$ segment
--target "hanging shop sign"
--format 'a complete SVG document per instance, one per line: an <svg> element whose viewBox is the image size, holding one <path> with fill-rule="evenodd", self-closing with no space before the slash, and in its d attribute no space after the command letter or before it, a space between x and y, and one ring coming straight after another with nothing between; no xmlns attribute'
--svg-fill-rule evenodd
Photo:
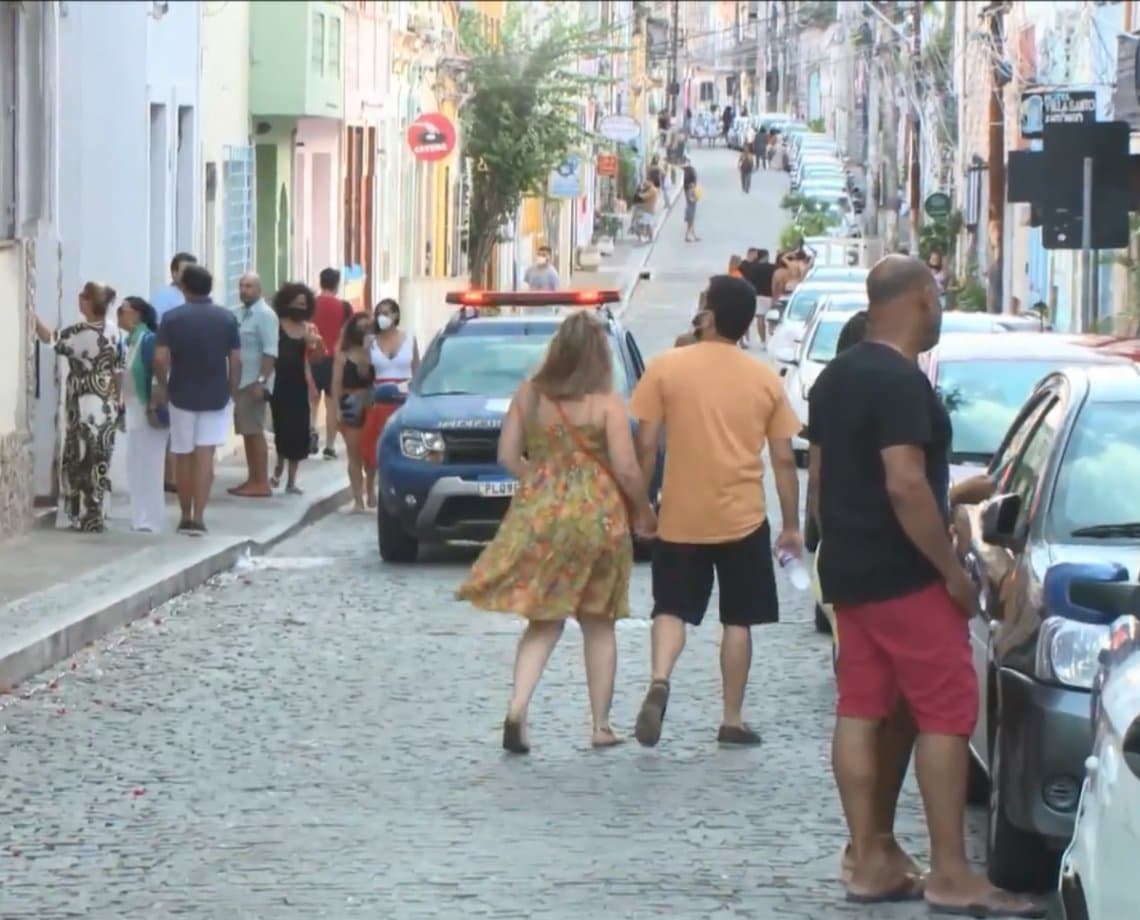
<svg viewBox="0 0 1140 920"><path fill-rule="evenodd" d="M457 137L455 127L449 118L439 113L428 113L419 116L407 129L407 143L414 157L419 161L434 162L442 160L449 156L455 148Z"/></svg>
<svg viewBox="0 0 1140 920"><path fill-rule="evenodd" d="M945 218L951 213L952 205L952 201L949 195L944 192L934 192L927 196L924 203L924 210L927 216L936 220Z"/></svg>
<svg viewBox="0 0 1140 920"><path fill-rule="evenodd" d="M616 176L618 172L618 157L613 154L601 154L597 156L596 169L598 175L610 177Z"/></svg>
<svg viewBox="0 0 1140 920"><path fill-rule="evenodd" d="M578 199L582 194L580 165L580 158L574 154L566 157L558 167L551 171L548 181L548 197L554 199Z"/></svg>
<svg viewBox="0 0 1140 920"><path fill-rule="evenodd" d="M599 132L601 136L609 140L621 143L627 143L641 138L641 129L637 121L630 116L614 114L604 117L601 121Z"/></svg>
<svg viewBox="0 0 1140 920"><path fill-rule="evenodd" d="M1041 88L1022 92L1019 110L1019 126L1022 139L1043 139L1045 126L1051 124L1093 124L1097 118L1097 98L1095 89Z"/></svg>

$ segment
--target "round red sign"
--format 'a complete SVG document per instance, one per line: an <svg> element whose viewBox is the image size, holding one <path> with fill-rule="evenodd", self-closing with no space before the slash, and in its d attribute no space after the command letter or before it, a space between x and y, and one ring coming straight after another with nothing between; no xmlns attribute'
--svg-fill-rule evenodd
<svg viewBox="0 0 1140 920"><path fill-rule="evenodd" d="M431 162L442 160L451 154L456 144L456 133L454 125L447 117L439 113L430 113L419 116L409 127L407 133L407 142L416 160Z"/></svg>

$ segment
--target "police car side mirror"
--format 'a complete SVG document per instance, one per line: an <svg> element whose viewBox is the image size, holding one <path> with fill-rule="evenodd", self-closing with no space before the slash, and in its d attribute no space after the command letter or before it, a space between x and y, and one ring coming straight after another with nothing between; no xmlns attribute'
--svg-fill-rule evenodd
<svg viewBox="0 0 1140 920"><path fill-rule="evenodd" d="M406 400L406 394L402 392L396 384L386 383L377 386L374 391L373 397L375 404L388 405L398 405L403 404Z"/></svg>
<svg viewBox="0 0 1140 920"><path fill-rule="evenodd" d="M982 540L988 544L1005 548L1015 552L1019 551L1024 542L1017 533L1022 501L1019 495L1012 493L997 496L990 500L982 511Z"/></svg>

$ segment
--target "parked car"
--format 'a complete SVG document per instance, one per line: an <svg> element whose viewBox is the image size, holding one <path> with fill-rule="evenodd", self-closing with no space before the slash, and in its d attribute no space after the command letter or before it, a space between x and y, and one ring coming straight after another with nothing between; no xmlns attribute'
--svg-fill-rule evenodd
<svg viewBox="0 0 1140 920"><path fill-rule="evenodd" d="M461 308L429 345L401 406L389 419L380 437L377 453L379 499L377 524L380 557L388 562L415 562L421 542L484 541L494 536L518 484L497 462L499 434L510 400L520 383L539 365L554 334L570 309L594 309L605 326L612 350L615 389L629 396L644 370L644 360L632 334L624 329L607 305L621 300L619 291L566 291L550 292L469 292L447 295L447 301ZM378 390L378 400L402 401L394 392ZM656 503L662 463L649 490ZM646 557L646 544L636 545L640 559Z"/></svg>
<svg viewBox="0 0 1140 920"><path fill-rule="evenodd" d="M853 310L820 312L808 327L792 364L783 377L784 386L790 406L805 426L808 414L808 397L813 384L826 365L835 355L840 333L853 312L857 312L862 307L856 305ZM802 433L791 440L798 465L805 466L808 442Z"/></svg>
<svg viewBox="0 0 1140 920"><path fill-rule="evenodd" d="M788 297L787 306L781 311L775 306L765 317L773 329L768 338L767 351L775 360L778 370L790 366L796 352L796 340L802 336L811 313L820 299L829 294L847 292L859 294L865 292L865 283L861 281L805 281L799 283Z"/></svg>
<svg viewBox="0 0 1140 920"><path fill-rule="evenodd" d="M1098 585L1095 612L1117 617L1112 626L1108 647L1102 654L1100 670L1094 682L1092 711L1093 746L1081 795L1072 842L1063 857L1059 888L1063 920L1115 920L1140 916L1140 889L1132 874L1136 865L1136 844L1140 837L1140 624L1135 584L1126 580Z"/></svg>
<svg viewBox="0 0 1140 920"><path fill-rule="evenodd" d="M1055 885L1060 855L1072 837L1087 758L1091 750L1090 697L1100 654L1109 637L1109 620L1057 586L1067 584L1059 573L1062 563L1118 565L1134 576L1140 568L1140 491L1134 487L1140 472L1140 369L1128 362L1106 357L1102 363L1066 368L1049 375L1036 387L1010 427L988 468L997 481L996 497L966 509L956 526L965 564L977 582L981 615L969 625L979 685L979 720L970 744L974 765L969 792L976 799L988 792L987 862L990 877L998 886L1035 891Z"/></svg>

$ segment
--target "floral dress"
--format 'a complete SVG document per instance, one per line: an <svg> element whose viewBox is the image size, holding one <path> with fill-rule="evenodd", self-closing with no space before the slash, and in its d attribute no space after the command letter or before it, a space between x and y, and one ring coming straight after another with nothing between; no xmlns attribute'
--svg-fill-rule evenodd
<svg viewBox="0 0 1140 920"><path fill-rule="evenodd" d="M63 509L74 528L88 532L101 532L105 524L105 503L110 487L109 473L118 418L118 378L123 366L123 354L118 329L82 322L59 331L54 350L69 363L65 393L66 427L60 464L60 483Z"/></svg>
<svg viewBox="0 0 1140 920"><path fill-rule="evenodd" d="M633 559L628 517L619 487L597 458L607 456L604 429L593 425L578 426L577 435L595 456L587 456L562 423L543 425L533 420L526 425L526 451L529 467L494 540L483 551L457 595L482 609L519 614L531 620L560 620L577 615L620 619L629 615L628 591Z"/></svg>

